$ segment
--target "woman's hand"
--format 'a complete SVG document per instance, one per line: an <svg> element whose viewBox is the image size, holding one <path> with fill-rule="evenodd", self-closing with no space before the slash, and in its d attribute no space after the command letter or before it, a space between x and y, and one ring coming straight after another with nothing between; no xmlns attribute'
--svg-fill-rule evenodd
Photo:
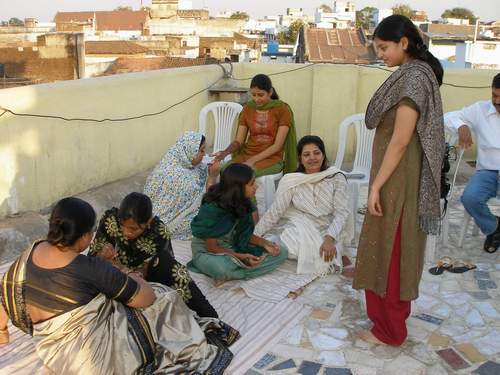
<svg viewBox="0 0 500 375"><path fill-rule="evenodd" d="M379 217L383 216L383 213L380 201L380 192L378 188L374 188L372 187L369 192L368 201L367 205L369 213L374 216L379 216Z"/></svg>
<svg viewBox="0 0 500 375"><path fill-rule="evenodd" d="M263 240L265 241L262 246L270 255L274 256L278 256L280 253L280 247L275 243L267 240Z"/></svg>
<svg viewBox="0 0 500 375"><path fill-rule="evenodd" d="M249 166L249 167L253 168L255 164L255 161L251 160L253 159L249 159L243 163Z"/></svg>
<svg viewBox="0 0 500 375"><path fill-rule="evenodd" d="M214 162L217 161L221 161L228 155L223 151L220 151L213 153L208 156L213 157L215 157Z"/></svg>
<svg viewBox="0 0 500 375"><path fill-rule="evenodd" d="M221 162L220 160L216 158L208 165L208 176L215 179L219 175L221 167Z"/></svg>
<svg viewBox="0 0 500 375"><path fill-rule="evenodd" d="M112 261L116 259L118 255L115 249L111 244L107 243L106 243L101 250L96 255L97 257L110 261Z"/></svg>
<svg viewBox="0 0 500 375"><path fill-rule="evenodd" d="M333 260L336 255L337 251L335 243L335 241L332 237L328 236L326 236L320 248L320 254L324 261L329 263Z"/></svg>
<svg viewBox="0 0 500 375"><path fill-rule="evenodd" d="M254 267L260 264L264 260L264 256L256 256L252 254L246 253L242 253L244 254L238 254L238 258L245 264L251 267Z"/></svg>

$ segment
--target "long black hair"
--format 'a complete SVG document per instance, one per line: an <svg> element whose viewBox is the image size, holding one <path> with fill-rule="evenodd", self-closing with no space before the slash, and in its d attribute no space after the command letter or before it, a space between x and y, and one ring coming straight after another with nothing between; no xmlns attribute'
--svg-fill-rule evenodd
<svg viewBox="0 0 500 375"><path fill-rule="evenodd" d="M250 84L250 88L259 88L257 89L263 90L269 93L269 92L273 91L272 96L271 94L271 99L279 99L279 96L276 90L273 86L271 80L267 75L263 74L259 74L255 76L254 76Z"/></svg>
<svg viewBox="0 0 500 375"><path fill-rule="evenodd" d="M245 197L245 185L249 183L254 176L254 170L245 164L235 163L228 166L221 174L220 182L210 187L208 191L203 198L203 203L214 203L223 209L230 212L235 218L240 218L252 211L252 205L251 200Z"/></svg>
<svg viewBox="0 0 500 375"><path fill-rule="evenodd" d="M496 89L500 88L500 73L498 73L498 75L497 73L493 79L492 84L492 88L496 88Z"/></svg>
<svg viewBox="0 0 500 375"><path fill-rule="evenodd" d="M47 241L52 245L65 247L74 245L82 236L92 231L96 220L96 214L90 203L75 197L68 197L57 202L52 211L49 221L49 229L47 237Z"/></svg>
<svg viewBox="0 0 500 375"><path fill-rule="evenodd" d="M433 71L440 86L442 84L444 71L440 62L432 53L428 51L427 47L424 43L420 32L410 19L401 15L391 15L391 16L384 18L376 28L372 37L385 41L391 41L397 43L405 36L408 40L408 47L407 52L410 57L423 61L429 64Z"/></svg>
<svg viewBox="0 0 500 375"><path fill-rule="evenodd" d="M319 137L314 135L306 135L300 139L297 145L297 153L299 161L299 165L296 172L305 173L305 168L301 161L301 157L302 151L305 146L309 144L313 144L317 146L323 154L324 158L320 171L324 171L324 170L328 169L329 165L328 160L326 156L325 147L323 140Z"/></svg>
<svg viewBox="0 0 500 375"><path fill-rule="evenodd" d="M153 215L152 210L152 203L150 199L147 195L140 193L136 192L132 192L125 197L122 201L119 208L118 212L118 216L121 222L130 219L132 219L136 223L140 225L144 225L150 220Z"/></svg>

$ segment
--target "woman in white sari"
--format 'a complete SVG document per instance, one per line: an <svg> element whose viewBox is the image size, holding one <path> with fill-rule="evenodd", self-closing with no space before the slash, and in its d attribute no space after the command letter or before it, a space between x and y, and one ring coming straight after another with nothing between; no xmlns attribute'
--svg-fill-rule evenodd
<svg viewBox="0 0 500 375"><path fill-rule="evenodd" d="M305 136L298 142L297 149L299 160L299 165L297 172L287 174L281 179L272 205L260 220L255 229L255 234L273 240L278 241L288 249L289 258L297 259L297 273L310 273L320 275L324 275L333 270L334 266L342 267L341 259L343 243L351 239L351 231L348 227L349 217L347 180L340 170L334 167L329 167L325 152L324 142L318 136Z"/></svg>
<svg viewBox="0 0 500 375"><path fill-rule="evenodd" d="M239 333L216 318L198 318L185 304L176 291L159 284L149 284L136 274L123 272L98 257L88 257L80 253L89 246L95 221L95 212L88 203L76 198L66 198L57 203L51 215L47 239L38 241L18 258L3 277L1 285L0 330L6 332L6 314L16 327L33 336L37 353L50 372L56 374L91 374L95 375L120 374L160 374L199 373L222 374L232 359L232 354L227 348L239 337ZM8 341L8 335L4 335L4 341Z"/></svg>

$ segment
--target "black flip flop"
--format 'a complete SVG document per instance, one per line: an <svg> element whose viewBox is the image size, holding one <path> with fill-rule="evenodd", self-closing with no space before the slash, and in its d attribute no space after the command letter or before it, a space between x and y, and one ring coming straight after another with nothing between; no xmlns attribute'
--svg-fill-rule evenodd
<svg viewBox="0 0 500 375"><path fill-rule="evenodd" d="M455 261L447 270L448 272L455 273L463 273L477 268L477 266L469 262L465 261Z"/></svg>
<svg viewBox="0 0 500 375"><path fill-rule="evenodd" d="M444 271L452 267L452 261L450 257L443 257L437 262L437 266L430 268L429 271L432 275L439 275L443 274Z"/></svg>

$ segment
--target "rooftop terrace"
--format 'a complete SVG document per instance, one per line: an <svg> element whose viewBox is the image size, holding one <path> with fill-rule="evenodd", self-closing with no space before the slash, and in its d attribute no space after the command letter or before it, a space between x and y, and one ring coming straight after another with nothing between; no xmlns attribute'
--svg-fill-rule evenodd
<svg viewBox="0 0 500 375"><path fill-rule="evenodd" d="M22 212L20 216L0 219L0 275L8 263L33 239L44 235L46 207L63 196L82 193L92 188L97 188L80 196L90 201L100 211L110 205L115 205L127 191L141 190L148 169L152 167L181 133L188 129L196 129L199 110L211 100L206 90L185 101L191 95L213 84L223 75L218 66L198 66L0 90L0 105L18 113L53 115L69 118L115 119L155 113L180 103L161 114L125 121L101 122L71 121L4 114L0 119L0 217ZM457 198L472 169L464 163L460 175L460 186L451 202L450 245L438 245L437 257L447 255L455 259L469 259L478 266L478 270L460 274L445 273L440 276L431 276L426 270L433 265L431 261L425 265L420 297L412 306L412 316L408 319L409 339L401 348L371 346L357 339L355 333L360 328L368 327L360 293L353 291L349 278L337 274L313 281L296 299L279 302L303 312L271 339L228 374L398 374L499 374L500 358L500 256L487 254L481 248L482 238L469 235L462 250L455 247L463 210ZM325 140L328 155L333 158L337 148L338 125L348 115L363 112L372 94L389 73L379 69L347 65L292 65L236 64L233 74L241 86L248 86L250 77L258 73L272 74L273 83L281 97L293 107L299 135L317 134ZM491 78L496 72L475 70L446 71L445 82L460 86L485 87L476 89L443 85L442 90L445 111L453 110L478 100L489 98ZM29 338L11 330L13 339L12 345L0 347L0 373L40 373L40 365L37 361ZM214 289L212 293L219 295L214 305L222 311L221 316L230 322L233 317L219 296L227 291ZM356 246L348 249L351 262L355 260ZM182 244L173 247L182 262Z"/></svg>

